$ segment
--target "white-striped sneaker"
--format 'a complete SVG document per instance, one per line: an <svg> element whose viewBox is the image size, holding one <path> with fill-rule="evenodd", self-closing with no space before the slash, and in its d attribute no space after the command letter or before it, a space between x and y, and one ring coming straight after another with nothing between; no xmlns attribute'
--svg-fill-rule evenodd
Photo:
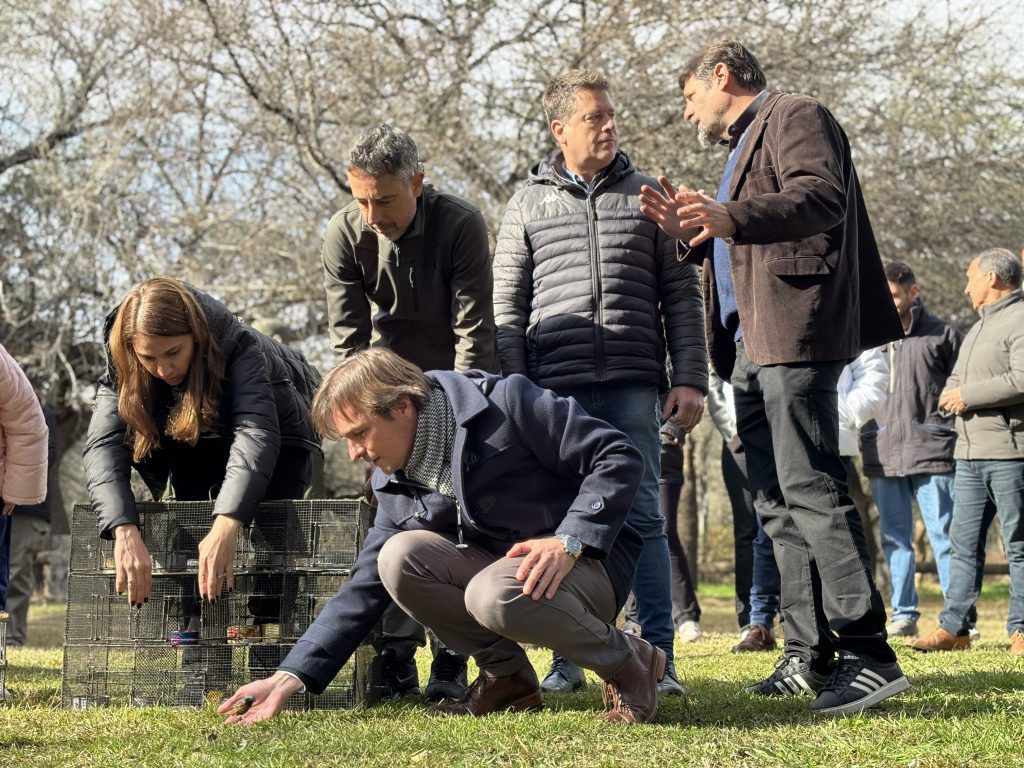
<svg viewBox="0 0 1024 768"><path fill-rule="evenodd" d="M777 659L776 670L767 678L746 688L747 692L754 695L774 697L789 696L815 695L830 679L829 674L815 672L808 663L796 656L784 657Z"/></svg>
<svg viewBox="0 0 1024 768"><path fill-rule="evenodd" d="M838 664L830 680L820 691L810 708L820 714L855 714L909 688L910 684L897 662L880 663L866 656L859 656L847 651L841 651Z"/></svg>

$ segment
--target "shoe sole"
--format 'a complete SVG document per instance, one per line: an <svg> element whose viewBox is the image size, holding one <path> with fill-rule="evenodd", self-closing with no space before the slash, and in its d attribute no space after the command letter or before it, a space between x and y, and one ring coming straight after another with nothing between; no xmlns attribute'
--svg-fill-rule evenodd
<svg viewBox="0 0 1024 768"><path fill-rule="evenodd" d="M543 709L543 702L539 691L527 695L509 703L506 707L477 715L467 710L463 711L454 711L442 709L440 705L434 705L427 708L427 714L439 717L456 717L465 716L480 717L508 712L535 712Z"/></svg>
<svg viewBox="0 0 1024 768"><path fill-rule="evenodd" d="M873 706L888 698L905 691L911 687L907 678L902 676L862 698L852 702L834 707L822 709L812 709L816 714L833 715L850 715L857 714L868 708Z"/></svg>
<svg viewBox="0 0 1024 768"><path fill-rule="evenodd" d="M673 696L684 697L688 695L688 688L680 684L680 686L663 689L658 688L658 696Z"/></svg>
<svg viewBox="0 0 1024 768"><path fill-rule="evenodd" d="M770 646L750 647L744 647L740 645L733 646L730 650L731 653L751 653L775 651L777 650L777 646L775 643Z"/></svg>
<svg viewBox="0 0 1024 768"><path fill-rule="evenodd" d="M918 652L925 653L961 651L966 651L971 649L971 644L969 643L962 645L956 645L949 647L920 647L911 643L907 643L907 646Z"/></svg>
<svg viewBox="0 0 1024 768"><path fill-rule="evenodd" d="M457 689L444 691L432 689L429 685L424 694L424 700L426 704L438 703L445 700L454 701L461 697L462 693L468 685Z"/></svg>
<svg viewBox="0 0 1024 768"><path fill-rule="evenodd" d="M585 687L585 681L581 681L577 682L573 682L571 686L568 690L561 688L546 687L542 684L539 689L542 693L550 695L564 695L580 691Z"/></svg>

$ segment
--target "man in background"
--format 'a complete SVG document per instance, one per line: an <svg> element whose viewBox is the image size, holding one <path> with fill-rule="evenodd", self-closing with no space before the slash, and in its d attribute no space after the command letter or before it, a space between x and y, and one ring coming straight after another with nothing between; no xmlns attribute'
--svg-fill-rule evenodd
<svg viewBox="0 0 1024 768"><path fill-rule="evenodd" d="M598 72L575 69L549 83L541 100L558 150L533 168L526 186L511 198L500 229L495 254L495 314L503 374L519 373L562 396L574 398L589 413L625 433L643 453L645 474L626 521L645 539L633 591L643 638L665 652L669 661L660 689L663 693L683 694L672 661L675 630L673 626L669 551L663 517L659 508L660 423L666 421L688 431L700 420L708 380L697 269L676 260L673 241L642 215L637 198L641 185L654 180L639 173L618 146L618 120L607 80ZM569 692L585 684L582 670L556 655L541 689L553 693ZM667 389L664 406L659 409L659 389Z"/></svg>
<svg viewBox="0 0 1024 768"><path fill-rule="evenodd" d="M354 200L331 219L324 239L322 255L331 342L342 361L369 346L385 346L424 370L477 369L497 373L492 297L493 283L486 227L480 211L471 204L424 183L424 173L417 146L407 133L383 122L361 135L349 156L348 179ZM426 641L423 630L395 607L384 614L382 658L383 698L419 692L414 653ZM433 642L434 659L425 695L428 701L458 697L467 683L465 658Z"/></svg>
<svg viewBox="0 0 1024 768"><path fill-rule="evenodd" d="M890 262L884 266L888 285L903 326L904 338L888 343L883 350L889 366L888 393L875 419L862 428L860 442L865 469L878 510L881 539L892 582L891 614L887 630L889 637L913 637L918 635L918 597L915 586L914 527L912 501L916 498L934 556L941 588L945 594L949 579L949 529L953 512L954 464L953 455L956 439L952 416L939 411L939 399L960 348L961 334L953 325L927 311L912 269L904 262Z"/></svg>
<svg viewBox="0 0 1024 768"><path fill-rule="evenodd" d="M672 184L665 178L641 191L642 210L678 241L679 257L702 265L710 358L717 372L733 384L738 433L747 457L749 484L766 532L772 538L780 571L786 654L769 676L747 690L759 696L817 695L811 709L828 714L856 713L910 687L885 636L885 608L872 578L861 518L847 493L846 472L838 452L838 381L845 364L867 348L880 345L903 334L886 287L882 266L843 129L823 106L810 97L768 91L759 61L742 45L727 40L710 46L688 62L679 80L686 103L684 118L694 125L704 146L727 145L729 153L716 197Z"/></svg>
<svg viewBox="0 0 1024 768"><path fill-rule="evenodd" d="M951 552L949 582L937 630L910 645L920 651L962 650L971 646L970 627L982 584L987 530L995 518L999 518L1010 577L1010 595L1007 631L1011 641L1010 655L1024 656L1024 428L1024 297L1021 293L1021 260L1005 248L991 248L980 253L969 265L965 292L981 317L965 337L952 372L939 399L939 408L955 416L958 438L956 443L955 500L950 534Z"/></svg>

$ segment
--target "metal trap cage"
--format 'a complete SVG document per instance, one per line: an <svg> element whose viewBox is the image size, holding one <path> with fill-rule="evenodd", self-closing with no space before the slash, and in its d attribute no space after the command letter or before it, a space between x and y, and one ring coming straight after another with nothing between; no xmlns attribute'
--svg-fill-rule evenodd
<svg viewBox="0 0 1024 768"><path fill-rule="evenodd" d="M357 500L266 501L258 506L253 525L240 531L234 560L236 572L282 569L334 569L347 571L353 565L371 518L371 510ZM142 538L154 561L154 573L196 573L198 545L210 530L214 502L140 502L136 504L139 513ZM71 573L114 573L113 542L100 539L96 530L96 519L89 505L77 505L73 512Z"/></svg>
<svg viewBox="0 0 1024 768"><path fill-rule="evenodd" d="M138 502L142 538L154 559L151 597L141 608L132 608L117 591L112 542L99 540L95 516L88 504L74 507L62 683L62 704L77 709L99 706L202 706L214 703L239 686L272 673L296 641L347 580L372 519L372 509L357 500L268 501L259 506L253 526L239 532L235 558L233 590L213 603L198 599L198 544L210 530L213 502ZM296 694L286 704L291 709L328 709L354 706L366 701L367 675L374 652L368 644L361 647L322 695Z"/></svg>

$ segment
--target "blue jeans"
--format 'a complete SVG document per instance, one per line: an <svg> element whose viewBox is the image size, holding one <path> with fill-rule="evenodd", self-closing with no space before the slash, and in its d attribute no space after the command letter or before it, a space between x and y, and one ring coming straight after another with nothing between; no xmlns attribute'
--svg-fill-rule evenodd
<svg viewBox="0 0 1024 768"><path fill-rule="evenodd" d="M556 391L560 396L574 398L588 414L607 422L627 435L642 454L645 472L626 521L643 537L645 545L638 561L633 591L644 639L672 655L674 637L672 610L669 548L659 504L658 479L660 475L660 419L658 389L655 384L615 383L604 382L590 385L563 388Z"/></svg>
<svg viewBox="0 0 1024 768"><path fill-rule="evenodd" d="M1007 632L1024 631L1024 460L958 460L955 478L955 505L950 533L951 549L949 584L940 618L940 627L955 635L966 634L970 624L970 610L978 598L982 583L986 535L993 519L998 515L1002 529L1003 542L1009 567L1011 585Z"/></svg>
<svg viewBox="0 0 1024 768"><path fill-rule="evenodd" d="M771 628L779 611L781 583L772 540L765 531L755 508L749 485L745 451L731 452L726 444L722 447L722 473L732 509L734 533L736 571L737 617L741 628L755 624Z"/></svg>
<svg viewBox="0 0 1024 768"><path fill-rule="evenodd" d="M949 530L953 516L954 498L954 474L923 474L900 477L869 477L873 496L879 511L880 530L883 549L888 563L892 583L891 616L893 620L907 619L917 621L920 617L914 579L916 567L913 546L914 523L912 509L912 499L916 497L935 559L940 584L944 595L948 589L950 551Z"/></svg>
<svg viewBox="0 0 1024 768"><path fill-rule="evenodd" d="M750 623L771 628L780 609L781 580L778 566L775 559L774 546L771 538L765 531L759 517L757 521L758 532L753 542L753 576L750 594Z"/></svg>

